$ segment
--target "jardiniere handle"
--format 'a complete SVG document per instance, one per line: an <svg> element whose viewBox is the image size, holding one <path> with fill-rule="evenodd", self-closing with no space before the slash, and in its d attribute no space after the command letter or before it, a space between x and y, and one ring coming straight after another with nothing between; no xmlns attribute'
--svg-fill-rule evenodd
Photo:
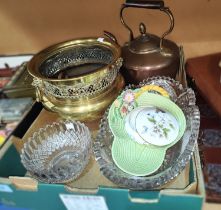
<svg viewBox="0 0 221 210"><path fill-rule="evenodd" d="M130 8L128 7L136 8L155 9L157 9L165 13L169 16L170 20L170 25L169 29L165 32L163 34L161 37L160 42L160 47L162 50L162 45L164 37L168 35L173 29L174 27L174 18L172 13L169 8L164 6L164 1L160 1L156 0L155 1L151 0L126 0L126 3L122 4L121 10L120 13L120 18L121 22L126 28L129 32L130 37L130 41L134 39L133 31L131 29L125 22L123 16L123 12L125 8Z"/></svg>
<svg viewBox="0 0 221 210"><path fill-rule="evenodd" d="M107 31L104 31L104 36L108 37L108 38L117 44L118 44L116 37L111 33Z"/></svg>

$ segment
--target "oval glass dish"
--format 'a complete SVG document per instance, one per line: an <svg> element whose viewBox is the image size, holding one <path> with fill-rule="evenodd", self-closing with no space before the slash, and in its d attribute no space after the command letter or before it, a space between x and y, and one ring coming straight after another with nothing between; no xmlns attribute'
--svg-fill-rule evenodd
<svg viewBox="0 0 221 210"><path fill-rule="evenodd" d="M21 152L21 161L24 166L31 175L33 177L40 181L48 183L64 183L69 182L75 179L82 173L88 162L90 158L92 150L92 146L91 135L88 127L81 123L75 121L68 120L56 122L38 130L28 140L25 144Z"/></svg>
<svg viewBox="0 0 221 210"><path fill-rule="evenodd" d="M138 88L148 84L164 84L165 86L169 85L169 87L172 91L170 95L172 100L180 107L184 114L186 118L186 129L180 141L168 149L167 149L165 157L163 163L157 171L150 175L146 176L135 176L128 174L124 172L116 166L112 158L111 152L112 144L114 138L108 124L108 109L102 119L100 124L100 128L96 139L93 145L94 155L95 153L95 158L99 165L101 171L103 175L116 184L122 187L126 187L132 189L140 190L144 190L156 188L160 187L164 185L178 176L185 167L190 160L197 140L198 136L200 121L200 115L198 107L195 104L195 95L192 89L183 89L179 82L169 78L165 77L153 77L143 82L137 86L129 86L125 89Z"/></svg>

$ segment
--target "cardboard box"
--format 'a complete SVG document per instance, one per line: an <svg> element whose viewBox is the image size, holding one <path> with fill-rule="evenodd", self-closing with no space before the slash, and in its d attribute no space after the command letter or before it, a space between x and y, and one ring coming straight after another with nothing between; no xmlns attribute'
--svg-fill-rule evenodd
<svg viewBox="0 0 221 210"><path fill-rule="evenodd" d="M21 139L23 138L23 141L37 129L36 124L40 120L45 120L45 124L58 117L54 113L48 114L39 104L35 104L29 114L20 125L23 129L22 133L19 127L0 151L0 204L17 208L49 210L48 209L58 210L65 209L65 207L60 196L61 194L70 195L88 195L92 196L94 195L103 197L109 210L114 210L118 209L122 210L163 209L177 209L184 210L188 209L201 210L204 199L204 189L201 172L201 168L198 153L198 151L195 151L189 166L174 181L163 187L165 189L148 191L134 191L124 188L119 188L99 173L99 169L97 163L92 159L86 170L79 179L68 185L56 184L49 184L39 183L35 180L28 177L26 171L20 162L19 151L23 143ZM30 119L30 115L31 113L37 117L33 124ZM16 144L16 149L12 142L12 140ZM24 131L29 127L28 132ZM94 198L92 197L82 197L85 198ZM88 208L93 209L90 207L91 201ZM94 128L96 131L96 126Z"/></svg>
<svg viewBox="0 0 221 210"><path fill-rule="evenodd" d="M46 1L43 6L36 0L29 1L23 0L18 3L22 6L18 7L11 1L7 1L1 2L0 12L1 32L2 37L1 48L1 54L31 53L35 53L49 45L62 41L79 37L94 36L100 36L104 29L113 33L117 38L122 46L129 38L127 32L120 22L119 17L119 12L122 1L106 1L98 0L89 2L83 1L76 1L70 0L55 2L51 0ZM221 32L220 21L221 15L220 11L221 1L204 1L200 0L174 1L165 0L167 6L171 8L175 18L175 28L168 38L184 46L185 54L187 58L213 53L220 52L221 46ZM126 18L131 27L136 30L139 22L144 21L150 29L150 33L161 35L168 25L168 19L154 11L137 9L133 11L128 11ZM221 209L221 205L205 203L205 209ZM17 132L19 134L23 133L24 128L21 126Z"/></svg>

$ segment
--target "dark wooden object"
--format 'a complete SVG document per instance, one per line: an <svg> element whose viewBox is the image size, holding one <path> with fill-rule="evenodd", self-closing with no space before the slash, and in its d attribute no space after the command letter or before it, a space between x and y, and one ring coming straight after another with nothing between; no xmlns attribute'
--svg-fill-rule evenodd
<svg viewBox="0 0 221 210"><path fill-rule="evenodd" d="M221 53L217 53L217 54L208 55L200 57L188 59L187 62L186 69L187 73L190 77L194 79L197 88L203 97L216 112L221 116L221 82L220 84L221 69L218 65L221 59Z"/></svg>

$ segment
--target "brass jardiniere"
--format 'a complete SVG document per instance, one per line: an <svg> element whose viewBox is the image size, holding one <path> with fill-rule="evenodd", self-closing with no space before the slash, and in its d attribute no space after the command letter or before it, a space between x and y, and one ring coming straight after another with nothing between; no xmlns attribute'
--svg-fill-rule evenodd
<svg viewBox="0 0 221 210"><path fill-rule="evenodd" d="M124 81L122 77L118 72L122 64L121 52L120 47L115 41L108 38L83 38L63 42L49 47L36 54L28 64L28 71L34 78L33 84L36 89L36 97L38 101L42 102L46 109L59 113L63 118L71 117L80 120L94 120L101 117L104 111L117 96L119 92L124 86Z"/></svg>

